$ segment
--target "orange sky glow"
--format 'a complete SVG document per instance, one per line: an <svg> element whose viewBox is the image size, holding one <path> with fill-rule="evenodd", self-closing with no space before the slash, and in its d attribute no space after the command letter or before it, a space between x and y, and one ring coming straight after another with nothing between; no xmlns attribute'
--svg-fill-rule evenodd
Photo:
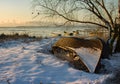
<svg viewBox="0 0 120 84"><path fill-rule="evenodd" d="M31 9L32 5L32 0L0 0L0 27L5 26L19 26L30 25L29 22L34 21L41 21L45 22L44 18L45 19L43 16L41 18L40 16L34 19L33 20L32 11L32 7ZM56 22L58 22L58 23L64 20L59 18L57 19L59 20L55 19L55 23ZM45 20L47 20L47 22L52 21L54 22L54 20L53 20L50 18ZM83 17L84 14L81 13L81 16L79 15L81 17ZM114 0L116 1L118 0ZM31 25L33 25L32 23Z"/></svg>
<svg viewBox="0 0 120 84"><path fill-rule="evenodd" d="M0 0L0 26L13 26L25 24L25 22L30 21L32 20L31 11L31 1L29 0Z"/></svg>

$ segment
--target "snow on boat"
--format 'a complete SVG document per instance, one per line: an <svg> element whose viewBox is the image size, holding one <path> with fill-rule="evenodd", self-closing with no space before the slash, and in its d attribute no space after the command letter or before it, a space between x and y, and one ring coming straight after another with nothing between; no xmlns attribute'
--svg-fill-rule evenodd
<svg viewBox="0 0 120 84"><path fill-rule="evenodd" d="M101 41L98 39L88 39L73 37L64 37L60 38L57 42L55 42L52 48L54 55L55 55L60 58L64 60L66 60L70 62L74 67L80 70L85 70L85 71L93 73L97 71L95 70L99 67L99 63L101 56L103 46Z"/></svg>

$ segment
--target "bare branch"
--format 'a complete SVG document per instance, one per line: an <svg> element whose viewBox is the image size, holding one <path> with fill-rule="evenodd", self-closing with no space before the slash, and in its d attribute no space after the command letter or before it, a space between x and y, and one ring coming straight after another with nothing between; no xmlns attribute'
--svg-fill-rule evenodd
<svg viewBox="0 0 120 84"><path fill-rule="evenodd" d="M63 18L67 21L75 22L79 23L92 24L103 27L107 29L110 29L110 31L113 27L114 29L114 22L112 17L111 12L113 12L112 8L111 11L107 9L106 4L105 6L105 1L103 0L71 0L73 1L69 0L53 0L55 1L51 0L42 0L43 2L44 3L37 2L40 4L38 5L42 7L52 16L50 17L58 16ZM81 10L86 10L88 11L95 16L96 19L98 19L98 22L93 21L89 21L87 18L85 21L76 19L74 18L75 14L76 11L80 11ZM103 12L105 12L105 13L103 16ZM88 17L90 17L89 15Z"/></svg>
<svg viewBox="0 0 120 84"><path fill-rule="evenodd" d="M41 5L41 6L50 10L54 12L65 19L69 21L74 22L83 23L92 24L103 27L107 29L108 27L104 25L97 23L89 21L82 21L70 19L61 14L55 10L52 9L43 5Z"/></svg>
<svg viewBox="0 0 120 84"><path fill-rule="evenodd" d="M108 11L104 3L105 3L104 0L102 0L102 3L101 3L97 0L96 0L97 4L101 6L106 13L110 21L110 25L111 23L112 28L114 28L114 23L112 17Z"/></svg>

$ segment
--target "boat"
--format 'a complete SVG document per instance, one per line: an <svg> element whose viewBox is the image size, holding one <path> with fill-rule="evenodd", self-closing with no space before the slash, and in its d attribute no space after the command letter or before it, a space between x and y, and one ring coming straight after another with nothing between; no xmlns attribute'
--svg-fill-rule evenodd
<svg viewBox="0 0 120 84"><path fill-rule="evenodd" d="M100 39L94 39L86 38L70 37L61 37L58 41L54 43L52 47L52 52L53 50L54 55L63 60L67 60L70 64L72 64L73 67L80 70L84 70L84 71L93 73L97 71L100 66L100 62L103 46L103 45Z"/></svg>

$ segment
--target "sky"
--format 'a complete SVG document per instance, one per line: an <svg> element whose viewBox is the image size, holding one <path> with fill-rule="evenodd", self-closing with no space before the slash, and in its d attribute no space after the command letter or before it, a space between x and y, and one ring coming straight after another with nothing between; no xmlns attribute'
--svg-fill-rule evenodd
<svg viewBox="0 0 120 84"><path fill-rule="evenodd" d="M12 26L16 24L22 24L28 21L31 21L32 20L31 13L31 7L32 3L31 5L31 0L0 0L0 26L10 26L8 25Z"/></svg>
<svg viewBox="0 0 120 84"><path fill-rule="evenodd" d="M32 0L0 0L0 26L15 26L27 24L25 23L28 22L33 21L32 12L32 7L31 9L32 5L32 2L31 4ZM117 2L117 0L114 1Z"/></svg>

